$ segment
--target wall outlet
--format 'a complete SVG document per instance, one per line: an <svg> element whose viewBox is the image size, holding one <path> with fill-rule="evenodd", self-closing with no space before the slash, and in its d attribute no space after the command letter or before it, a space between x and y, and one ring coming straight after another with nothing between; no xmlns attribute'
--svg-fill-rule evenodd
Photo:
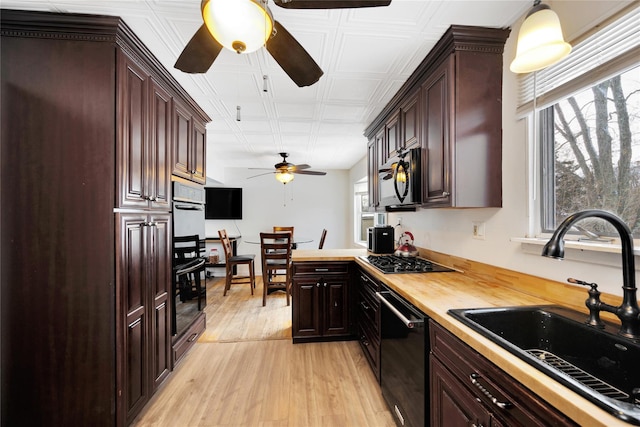
<svg viewBox="0 0 640 427"><path fill-rule="evenodd" d="M395 225L402 225L402 218L403 217L399 216L397 218L397 224Z"/></svg>
<svg viewBox="0 0 640 427"><path fill-rule="evenodd" d="M485 239L485 222L475 221L473 223L473 238L483 240Z"/></svg>

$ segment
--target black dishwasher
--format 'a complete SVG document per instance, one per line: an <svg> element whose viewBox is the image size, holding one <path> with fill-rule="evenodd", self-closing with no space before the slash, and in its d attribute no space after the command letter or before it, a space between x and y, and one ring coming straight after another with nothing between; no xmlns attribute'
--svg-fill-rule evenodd
<svg viewBox="0 0 640 427"><path fill-rule="evenodd" d="M428 319L426 315L383 284L381 291L376 294L381 303L381 373L380 377L382 393L395 418L397 425L401 426L424 427L428 416L428 377L426 359L429 347Z"/></svg>

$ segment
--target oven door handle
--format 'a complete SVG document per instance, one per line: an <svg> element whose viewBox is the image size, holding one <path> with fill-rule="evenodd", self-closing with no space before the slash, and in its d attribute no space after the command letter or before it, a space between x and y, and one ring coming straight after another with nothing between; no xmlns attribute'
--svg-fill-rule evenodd
<svg viewBox="0 0 640 427"><path fill-rule="evenodd" d="M181 275L189 273L194 271L198 269L203 266L206 262L205 258L200 258L197 263L188 266L176 271L175 272L176 275Z"/></svg>
<svg viewBox="0 0 640 427"><path fill-rule="evenodd" d="M183 205L175 204L174 207L175 209L180 210L196 210L200 211L205 209L204 208L202 205L187 204Z"/></svg>
<svg viewBox="0 0 640 427"><path fill-rule="evenodd" d="M415 327L416 325L423 324L425 320L411 320L406 317L392 304L383 296L381 292L376 292L375 294L380 302L384 303L400 320L404 323L406 327L411 329Z"/></svg>

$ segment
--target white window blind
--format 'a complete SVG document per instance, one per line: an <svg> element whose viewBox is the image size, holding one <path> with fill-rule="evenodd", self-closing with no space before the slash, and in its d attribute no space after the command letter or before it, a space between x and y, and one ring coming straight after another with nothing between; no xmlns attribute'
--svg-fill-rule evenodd
<svg viewBox="0 0 640 427"><path fill-rule="evenodd" d="M536 108L545 108L585 87L594 85L626 70L640 63L640 6L636 4L633 9L575 45L570 55L558 63L535 73L523 74L519 75L518 115L525 115L533 110L534 92L537 99ZM534 76L536 81L534 87Z"/></svg>

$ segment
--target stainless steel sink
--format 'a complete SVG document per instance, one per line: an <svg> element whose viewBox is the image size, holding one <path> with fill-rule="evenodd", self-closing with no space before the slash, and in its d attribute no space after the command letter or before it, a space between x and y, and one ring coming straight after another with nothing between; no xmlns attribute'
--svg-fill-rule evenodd
<svg viewBox="0 0 640 427"><path fill-rule="evenodd" d="M449 314L497 344L617 417L631 424L640 425L640 342L616 335L619 327L609 323L602 330L584 324L587 315L559 306L528 306L522 307L483 308L449 310Z"/></svg>

